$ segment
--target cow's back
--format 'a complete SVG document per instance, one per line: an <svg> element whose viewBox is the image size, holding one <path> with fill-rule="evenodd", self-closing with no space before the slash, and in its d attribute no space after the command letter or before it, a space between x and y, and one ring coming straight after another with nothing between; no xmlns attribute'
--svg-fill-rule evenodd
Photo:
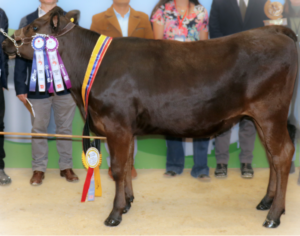
<svg viewBox="0 0 300 236"><path fill-rule="evenodd" d="M107 113L111 113L115 117L120 117L139 134L148 133L168 133L181 136L186 132L192 133L190 128L185 129L182 127L193 127L195 134L203 133L204 137L212 132L211 130L226 128L231 125L229 121L235 121L245 114L250 104L271 94L292 91L294 76L297 69L297 55L293 32L283 27L265 27L217 39L188 43L182 43L174 41L154 40L147 40L132 38L124 38L114 39L103 61L93 88L98 91L101 104ZM290 77L284 76L288 73L292 73ZM282 78L278 76L281 72ZM108 112L107 107L111 107Z"/></svg>

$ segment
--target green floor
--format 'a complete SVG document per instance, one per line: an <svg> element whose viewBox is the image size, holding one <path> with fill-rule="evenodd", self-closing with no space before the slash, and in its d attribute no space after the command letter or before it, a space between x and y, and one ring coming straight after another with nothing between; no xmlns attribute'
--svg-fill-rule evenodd
<svg viewBox="0 0 300 236"><path fill-rule="evenodd" d="M138 152L136 156L135 165L136 169L164 169L166 162L166 143L164 138L158 136L156 137L151 137L147 138L143 137L138 138ZM31 168L31 143L18 143L9 141L5 141L6 158L5 159L6 167L11 168ZM254 158L252 163L254 168L263 168L268 167L268 161L267 161L264 149L261 144L259 139L257 136L255 143ZM56 140L48 141L49 149L48 168L58 168L58 160L59 156L56 149ZM81 161L82 145L81 140L74 140L73 145L73 156L74 168L84 168ZM234 168L239 168L239 159L238 157L240 150L236 148L236 144L232 144L230 147L230 154L229 167ZM77 109L73 124L73 133L79 135L82 133L83 122ZM108 154L105 149L104 144L101 144L101 149L103 156L103 161L101 166L102 170L108 168L106 158ZM208 163L209 167L215 168L216 162L214 151L212 151L211 155L208 155ZM185 162L185 167L190 169L193 165L193 160L192 156L187 156ZM299 166L299 145L297 145L296 162L296 166Z"/></svg>

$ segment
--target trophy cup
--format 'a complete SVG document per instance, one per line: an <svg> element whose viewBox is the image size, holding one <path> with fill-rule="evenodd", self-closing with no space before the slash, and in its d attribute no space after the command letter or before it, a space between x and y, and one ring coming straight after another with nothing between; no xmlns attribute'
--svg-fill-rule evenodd
<svg viewBox="0 0 300 236"><path fill-rule="evenodd" d="M268 18L270 18L270 20L265 20L264 22L265 26L272 25L287 25L287 20L286 18L282 18L283 9L283 5L279 2L272 2L269 0L268 0L265 5L264 8L265 13Z"/></svg>

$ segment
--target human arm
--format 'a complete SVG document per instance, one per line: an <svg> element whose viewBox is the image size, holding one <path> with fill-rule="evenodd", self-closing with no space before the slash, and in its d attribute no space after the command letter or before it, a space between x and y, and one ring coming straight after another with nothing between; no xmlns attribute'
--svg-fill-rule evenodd
<svg viewBox="0 0 300 236"><path fill-rule="evenodd" d="M224 36L221 30L221 23L219 17L220 17L219 14L220 14L219 11L220 11L218 3L220 1L214 0L213 0L212 4L211 9L209 20L209 30L210 38L216 38Z"/></svg>
<svg viewBox="0 0 300 236"><path fill-rule="evenodd" d="M163 39L164 33L164 25L162 25L158 23L154 22L153 25L153 29L154 39Z"/></svg>
<svg viewBox="0 0 300 236"><path fill-rule="evenodd" d="M165 20L164 19L164 6L162 6L157 9L157 10L153 15L151 19L151 21L153 25L153 29L154 39L163 39L164 35Z"/></svg>
<svg viewBox="0 0 300 236"><path fill-rule="evenodd" d="M7 80L9 72L8 65L8 55L4 53L2 49L0 49L0 54L1 60L0 58L1 63L0 67L1 71L0 77L1 79L1 85L2 87L7 89ZM6 33L8 33L8 19L4 11L1 8L0 17L0 28L3 28ZM4 35L1 35L0 44L0 46L5 39Z"/></svg>
<svg viewBox="0 0 300 236"><path fill-rule="evenodd" d="M207 40L208 38L208 31L201 30L199 33L199 39L202 40Z"/></svg>
<svg viewBox="0 0 300 236"><path fill-rule="evenodd" d="M14 82L15 86L16 94L20 100L24 103L26 102L27 94L27 87L25 83L27 77L28 69L31 63L27 60L23 58L21 58L17 56L15 60ZM26 18L23 18L20 23L19 28L22 28L27 25L27 21Z"/></svg>
<svg viewBox="0 0 300 236"><path fill-rule="evenodd" d="M204 11L204 16L202 20L202 23L198 26L199 28L199 40L207 40L208 38L208 33L209 35L208 31L209 19L207 10L205 9ZM200 16L196 16L198 17L201 18L199 17L203 16L203 14L198 15Z"/></svg>

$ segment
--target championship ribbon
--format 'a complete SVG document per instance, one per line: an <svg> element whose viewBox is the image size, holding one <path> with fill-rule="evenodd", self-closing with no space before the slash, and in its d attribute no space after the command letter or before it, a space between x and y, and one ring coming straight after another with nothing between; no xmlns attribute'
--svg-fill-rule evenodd
<svg viewBox="0 0 300 236"><path fill-rule="evenodd" d="M29 91L31 92L35 92L36 90L36 86L38 80L38 88L39 92L45 92L46 90L46 86L45 81L47 78L47 83L50 79L50 70L45 50L46 41L45 41L44 37L41 36L37 36L33 38L32 43L32 47L34 50L34 54L33 58L32 69L30 79ZM45 79L45 75L46 73L46 77Z"/></svg>
<svg viewBox="0 0 300 236"><path fill-rule="evenodd" d="M95 140L91 143L90 139L83 139L83 151L82 157L83 165L88 169L82 195L81 202L85 202L86 197L88 193L87 201L93 201L95 196L102 196L102 193L100 177L99 167L101 163L100 144L100 140ZM97 73L102 61L111 42L113 38L101 35L98 40L93 50L87 69L83 83L82 88L82 96L84 107L85 107L86 117L85 125L83 131L83 135L89 136L89 123L88 100L91 89Z"/></svg>
<svg viewBox="0 0 300 236"><path fill-rule="evenodd" d="M46 42L47 56L49 63L51 74L50 85L48 89L49 94L50 93L54 93L53 85L54 87L55 85L55 90L56 92L60 92L64 90L64 87L63 80L68 90L69 89L71 88L71 82L63 62L60 55L58 51L59 43L57 39L53 36L48 36Z"/></svg>
<svg viewBox="0 0 300 236"><path fill-rule="evenodd" d="M84 151L82 154L82 160L83 164L88 171L84 185L81 201L81 202L85 202L86 198L88 194L87 201L94 201L96 195L98 197L102 196L102 192L100 174L99 168L102 162L101 154L99 153L100 147L100 140L95 140L91 143L89 139L88 142L83 142L83 147ZM88 125L85 125L84 130L89 133L89 129Z"/></svg>

